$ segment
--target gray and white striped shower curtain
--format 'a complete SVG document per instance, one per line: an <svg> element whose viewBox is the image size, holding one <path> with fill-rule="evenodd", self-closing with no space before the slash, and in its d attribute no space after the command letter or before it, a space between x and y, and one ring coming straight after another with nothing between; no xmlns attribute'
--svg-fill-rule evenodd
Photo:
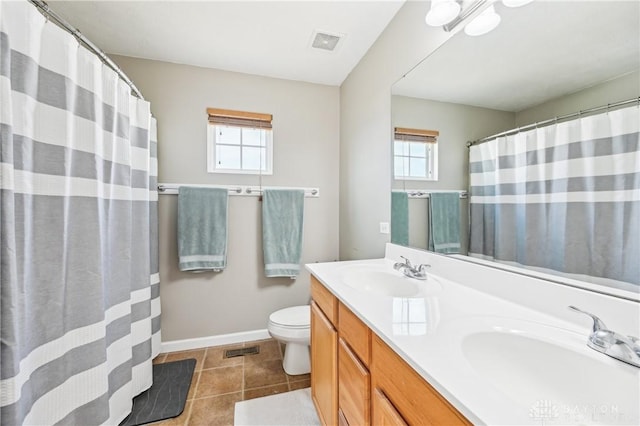
<svg viewBox="0 0 640 426"><path fill-rule="evenodd" d="M636 292L640 290L640 108L637 105L498 138L470 148L470 214L471 218L470 255L528 267Z"/></svg>
<svg viewBox="0 0 640 426"><path fill-rule="evenodd" d="M152 359L160 350L160 310L157 241L156 125L148 102L132 97L128 86L95 55L79 45L74 37L47 20L27 1L1 1L0 6L0 115L1 169L0 252L1 257L0 346L0 421L1 425L98 424L117 424L129 414L133 397L152 384Z"/></svg>

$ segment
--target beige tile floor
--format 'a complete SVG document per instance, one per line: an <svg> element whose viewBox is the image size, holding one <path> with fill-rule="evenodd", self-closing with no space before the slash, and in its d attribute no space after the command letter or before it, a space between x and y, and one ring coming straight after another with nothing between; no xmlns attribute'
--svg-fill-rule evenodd
<svg viewBox="0 0 640 426"><path fill-rule="evenodd" d="M152 425L173 426L233 425L234 407L235 402L304 388L310 386L310 374L293 376L286 374L282 367L282 347L276 340L270 339L223 346L210 347L203 349L160 354L153 363L160 363L195 357L197 361L185 408L182 414L176 418L154 423ZM260 345L260 354L224 359L225 350L256 345Z"/></svg>

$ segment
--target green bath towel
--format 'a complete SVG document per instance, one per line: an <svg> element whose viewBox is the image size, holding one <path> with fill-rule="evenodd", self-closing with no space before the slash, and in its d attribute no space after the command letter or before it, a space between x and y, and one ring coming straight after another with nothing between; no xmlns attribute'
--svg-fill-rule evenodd
<svg viewBox="0 0 640 426"><path fill-rule="evenodd" d="M200 272L205 271L220 271L226 267L227 238L227 212L228 190L223 188L205 188L180 186L178 198L178 240L179 270L184 271Z"/></svg>
<svg viewBox="0 0 640 426"><path fill-rule="evenodd" d="M266 277L296 277L300 271L303 229L304 194L304 190L266 189L263 192L262 219L263 235L263 251Z"/></svg>

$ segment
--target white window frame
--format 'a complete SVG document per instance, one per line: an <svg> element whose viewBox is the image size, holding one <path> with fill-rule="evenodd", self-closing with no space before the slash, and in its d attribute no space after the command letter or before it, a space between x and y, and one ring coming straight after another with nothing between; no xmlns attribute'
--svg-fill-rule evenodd
<svg viewBox="0 0 640 426"><path fill-rule="evenodd" d="M255 129L265 132L265 158L266 162L264 170L250 169L223 168L218 166L216 159L216 154L218 143L217 138L218 132L215 130L219 127L228 127L237 128L241 130L240 134L242 135L242 129L249 128L245 126L221 125L222 124L207 123L207 172L212 173L241 174L268 175L273 175L273 133L272 129L255 127ZM240 147L241 165L242 163L242 141L240 141Z"/></svg>
<svg viewBox="0 0 640 426"><path fill-rule="evenodd" d="M399 140L394 138L393 155L393 162L392 166L394 170L394 179L399 180L428 181L438 181L438 143L412 142L404 140ZM401 170L399 171L395 169L396 163L396 159L399 158L424 158L426 167L425 172L426 177L409 176L410 170L405 170L403 175ZM396 154L396 150L395 147L396 143L423 143L427 146L425 150L426 155L422 156L400 155ZM410 164L410 160L406 163Z"/></svg>

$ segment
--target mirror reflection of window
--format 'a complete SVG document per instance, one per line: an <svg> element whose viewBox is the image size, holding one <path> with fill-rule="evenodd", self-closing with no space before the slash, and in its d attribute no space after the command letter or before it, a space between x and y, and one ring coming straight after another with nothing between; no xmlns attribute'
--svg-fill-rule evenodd
<svg viewBox="0 0 640 426"><path fill-rule="evenodd" d="M396 127L394 133L394 179L435 181L438 179L437 172L437 143L438 131L417 129L401 128Z"/></svg>
<svg viewBox="0 0 640 426"><path fill-rule="evenodd" d="M399 336L415 336L428 334L433 332L437 327L440 321L440 310L437 298L424 298L420 297L414 298L405 298L393 297L392 312L393 318L392 320L393 334Z"/></svg>

